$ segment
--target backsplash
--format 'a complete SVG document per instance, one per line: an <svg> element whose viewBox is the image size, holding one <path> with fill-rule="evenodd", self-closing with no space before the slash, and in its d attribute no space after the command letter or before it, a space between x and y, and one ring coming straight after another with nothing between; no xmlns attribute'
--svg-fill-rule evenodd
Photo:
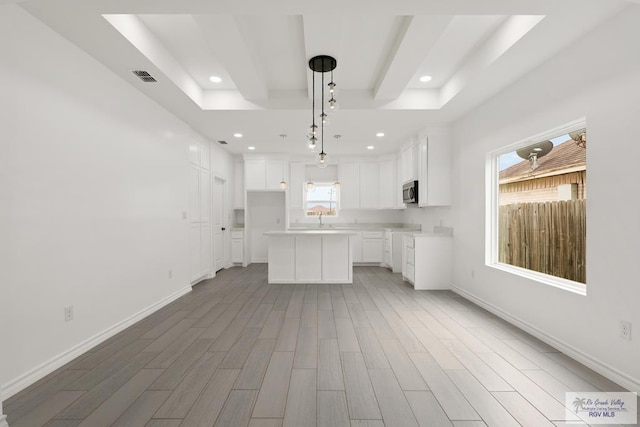
<svg viewBox="0 0 640 427"><path fill-rule="evenodd" d="M340 210L337 217L322 216L322 220L324 224L351 223L355 224L360 223L404 223L403 218L402 211L398 210ZM289 224L292 226L307 224L318 224L319 220L317 216L307 217L302 209L289 209Z"/></svg>

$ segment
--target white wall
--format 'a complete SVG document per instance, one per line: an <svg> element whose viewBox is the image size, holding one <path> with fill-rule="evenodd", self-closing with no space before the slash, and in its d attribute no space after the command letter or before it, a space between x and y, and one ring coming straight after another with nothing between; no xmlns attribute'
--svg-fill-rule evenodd
<svg viewBox="0 0 640 427"><path fill-rule="evenodd" d="M452 208L449 206L427 207L419 208L415 205L410 205L402 211L402 221L406 224L421 224L421 230L427 232L433 231L434 227L437 226L452 227Z"/></svg>
<svg viewBox="0 0 640 427"><path fill-rule="evenodd" d="M188 145L196 136L183 122L154 103L92 58L15 5L0 6L0 154L0 326L0 383L5 391L28 383L35 369L144 309L189 288L188 229L182 213L187 210ZM227 157L214 147L214 169L231 176ZM72 322L64 322L64 306L74 305L75 317Z"/></svg>
<svg viewBox="0 0 640 427"><path fill-rule="evenodd" d="M566 348L592 366L632 388L640 388L640 332L630 342L618 337L619 320L632 321L636 331L640 331L640 262L640 228L637 185L640 180L638 161L638 119L640 115L640 44L631 41L640 40L640 6L634 5L574 45L559 54L454 125L454 202L455 252L454 285L522 322L540 335L566 344ZM485 156L487 152L566 123L586 116L588 133L587 170L590 185L587 209L587 296L577 295L485 266Z"/></svg>

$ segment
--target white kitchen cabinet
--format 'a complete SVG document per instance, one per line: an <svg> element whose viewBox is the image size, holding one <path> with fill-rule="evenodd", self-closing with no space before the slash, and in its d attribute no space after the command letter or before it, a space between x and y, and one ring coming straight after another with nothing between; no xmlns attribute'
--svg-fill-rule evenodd
<svg viewBox="0 0 640 427"><path fill-rule="evenodd" d="M380 167L378 161L363 162L348 161L339 163L339 177L341 186L340 193L340 209L378 209L379 205L380 189Z"/></svg>
<svg viewBox="0 0 640 427"><path fill-rule="evenodd" d="M378 200L378 208L383 209L392 209L395 207L394 200L396 191L394 191L396 179L395 172L395 160L391 158L389 159L381 160L379 164L379 177Z"/></svg>
<svg viewBox="0 0 640 427"><path fill-rule="evenodd" d="M245 173L245 190L262 190L266 189L266 185L265 181L266 175L266 164L265 160L246 160L244 165Z"/></svg>
<svg viewBox="0 0 640 427"><path fill-rule="evenodd" d="M306 282L318 282L322 280L322 269L323 263L317 261L322 259L322 239L315 236L295 236L295 248L296 252L295 261L295 276L296 280Z"/></svg>
<svg viewBox="0 0 640 427"><path fill-rule="evenodd" d="M247 191L264 190L276 190L280 189L280 181L285 177L285 162L281 160L247 159L244 164L245 172L245 188Z"/></svg>
<svg viewBox="0 0 640 427"><path fill-rule="evenodd" d="M359 178L360 188L360 209L378 209L379 189L379 166L377 162L360 162L360 174Z"/></svg>
<svg viewBox="0 0 640 427"><path fill-rule="evenodd" d="M270 190L276 190L280 189L280 182L285 180L285 162L281 160L266 160L265 175L265 189Z"/></svg>
<svg viewBox="0 0 640 427"><path fill-rule="evenodd" d="M339 168L340 190L340 209L360 209L360 166L359 162L340 162L338 168Z"/></svg>
<svg viewBox="0 0 640 427"><path fill-rule="evenodd" d="M439 130L430 132L428 136L423 137L418 145L419 153L419 190L418 201L419 207L434 206L446 206L451 205L451 149L450 136L448 130Z"/></svg>
<svg viewBox="0 0 640 427"><path fill-rule="evenodd" d="M403 201L402 188L404 182L403 165L401 153L398 153L395 160L396 166L394 186L394 209L406 209L406 205Z"/></svg>
<svg viewBox="0 0 640 427"><path fill-rule="evenodd" d="M390 267L391 263L391 256L390 252L391 248L391 232L389 231L385 231L384 235L383 246L383 265L386 267Z"/></svg>
<svg viewBox="0 0 640 427"><path fill-rule="evenodd" d="M237 160L234 164L234 180L233 187L234 191L233 196L233 209L244 209L245 200L244 177L244 167L243 162Z"/></svg>
<svg viewBox="0 0 640 427"><path fill-rule="evenodd" d="M353 283L350 242L351 232L333 230L319 233L304 231L298 232L274 231L265 233L268 237L268 283Z"/></svg>
<svg viewBox="0 0 640 427"><path fill-rule="evenodd" d="M417 148L415 143L413 143L406 147L401 150L402 172L402 183L418 179L417 162Z"/></svg>
<svg viewBox="0 0 640 427"><path fill-rule="evenodd" d="M369 230L361 231L351 230L354 234L349 237L353 261L355 263L383 263L384 249L384 230Z"/></svg>
<svg viewBox="0 0 640 427"><path fill-rule="evenodd" d="M290 172L288 185L289 197L289 207L292 209L303 209L303 194L305 187L305 175L306 165L301 162L292 162L290 165Z"/></svg>
<svg viewBox="0 0 640 427"><path fill-rule="evenodd" d="M190 228L190 275L192 283L197 283L200 279L211 277L212 271L211 201L210 151L208 143L196 143L189 145L189 160L188 197L188 217Z"/></svg>
<svg viewBox="0 0 640 427"><path fill-rule="evenodd" d="M231 235L231 262L235 264L244 264L244 232L237 230L232 230Z"/></svg>
<svg viewBox="0 0 640 427"><path fill-rule="evenodd" d="M452 236L440 234L404 234L403 239L403 248L402 271L403 279L413 284L415 290L423 290L450 289L452 270L453 241Z"/></svg>
<svg viewBox="0 0 640 427"><path fill-rule="evenodd" d="M362 231L362 261L366 263L383 263L383 246L384 242L383 237L383 231Z"/></svg>

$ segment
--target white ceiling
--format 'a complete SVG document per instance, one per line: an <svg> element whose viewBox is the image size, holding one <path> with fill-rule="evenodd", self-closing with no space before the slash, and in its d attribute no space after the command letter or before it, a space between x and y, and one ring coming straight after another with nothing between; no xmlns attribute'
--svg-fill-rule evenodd
<svg viewBox="0 0 640 427"><path fill-rule="evenodd" d="M626 0L451 0L445 1L409 0L365 0L310 2L291 0L260 1L198 0L30 0L17 3L207 137L228 142L225 148L234 153L245 153L251 144L259 152L307 153L305 139L311 123L311 73L306 62L317 54L333 55L339 62L334 73L340 107L325 130L325 149L331 155L364 155L392 153L422 129L452 122L464 115L623 8ZM130 71L147 70L159 82L143 84ZM428 84L419 81L422 74L434 77ZM210 75L222 77L222 83L211 83ZM343 135L338 143L332 136L336 133ZM377 149L367 152L366 145L374 145ZM237 132L244 134L241 140L232 136ZM377 131L386 133L382 139L375 136ZM284 142L278 135L288 134Z"/></svg>

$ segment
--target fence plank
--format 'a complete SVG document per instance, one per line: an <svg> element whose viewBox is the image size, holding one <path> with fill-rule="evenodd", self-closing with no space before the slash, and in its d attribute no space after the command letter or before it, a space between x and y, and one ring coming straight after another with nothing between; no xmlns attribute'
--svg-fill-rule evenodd
<svg viewBox="0 0 640 427"><path fill-rule="evenodd" d="M531 203L518 203L499 206L498 249L500 262L525 268L582 283L586 283L586 199Z"/></svg>

